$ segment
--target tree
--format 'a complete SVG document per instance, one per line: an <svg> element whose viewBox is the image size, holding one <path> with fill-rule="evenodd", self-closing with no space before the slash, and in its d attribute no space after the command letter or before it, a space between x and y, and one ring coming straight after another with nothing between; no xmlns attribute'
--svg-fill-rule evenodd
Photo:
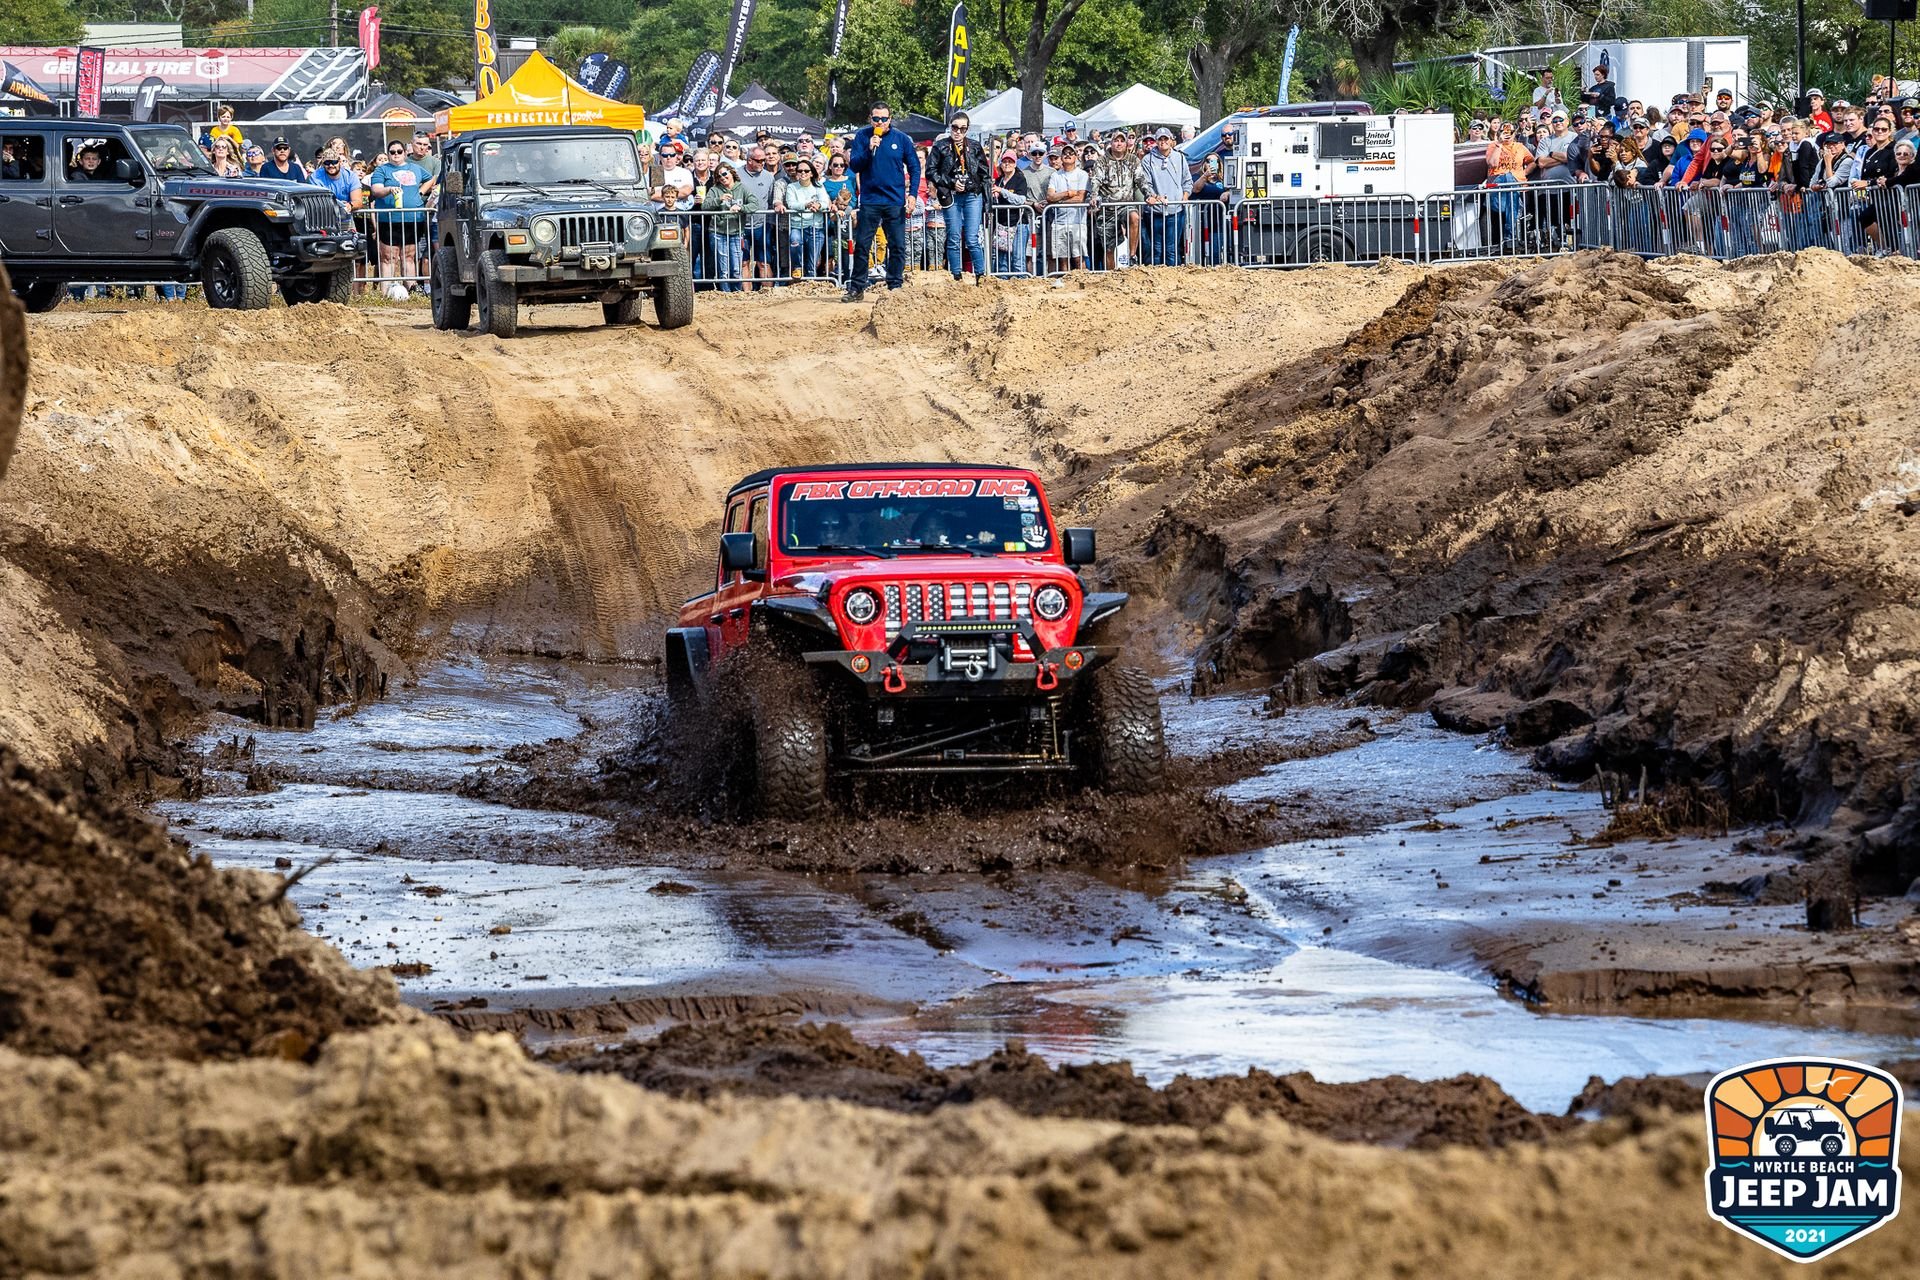
<svg viewBox="0 0 1920 1280"><path fill-rule="evenodd" d="M936 114L943 87L944 29L941 55L937 59L911 29L909 9L898 0L851 0L845 39L838 64L842 111L864 119L866 102L884 100L898 112L916 111ZM818 67L818 100L824 102L824 88L828 65ZM819 47L825 47L826 24L832 19L830 8L819 27Z"/></svg>
<svg viewBox="0 0 1920 1280"><path fill-rule="evenodd" d="M6 13L0 16L0 45L19 46L58 46L75 44L81 39L83 22L80 13L66 0L8 0Z"/></svg>
<svg viewBox="0 0 1920 1280"><path fill-rule="evenodd" d="M1036 133L1042 128L1047 74L1050 64L1075 16L1080 12L1087 0L994 0L990 8L982 6L988 13L985 29L990 31L1012 64L1015 82L1022 94L1021 130ZM970 13L970 18L978 22L978 16Z"/></svg>
<svg viewBox="0 0 1920 1280"><path fill-rule="evenodd" d="M1185 63L1191 76L1202 122L1212 122L1225 114L1227 84L1252 52L1272 42L1288 22L1297 21L1302 15L1291 0L1161 0L1157 7L1170 29L1180 31Z"/></svg>

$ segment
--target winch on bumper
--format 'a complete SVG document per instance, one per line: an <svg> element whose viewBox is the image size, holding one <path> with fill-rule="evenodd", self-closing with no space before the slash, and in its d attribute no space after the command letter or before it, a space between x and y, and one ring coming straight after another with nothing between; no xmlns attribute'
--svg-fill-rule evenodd
<svg viewBox="0 0 1920 1280"><path fill-rule="evenodd" d="M329 270L336 268L343 261L357 259L365 247L365 241L352 230L332 231L294 234L289 238L291 247L300 262L312 267Z"/></svg>
<svg viewBox="0 0 1920 1280"><path fill-rule="evenodd" d="M500 278L516 285L551 283L602 283L610 281L647 279L672 275L679 269L671 256L654 257L649 254L631 254L613 245L599 246L590 245L564 251L565 256L556 255L550 259L535 255L523 260L517 258L499 268Z"/></svg>
<svg viewBox="0 0 1920 1280"><path fill-rule="evenodd" d="M840 668L870 697L1028 697L1055 693L1119 655L1117 646L1077 644L1042 650L1029 622L983 629L977 623L905 623L885 650L834 650L805 652L801 656L809 665ZM1024 647L1024 656L1015 657L1016 637Z"/></svg>

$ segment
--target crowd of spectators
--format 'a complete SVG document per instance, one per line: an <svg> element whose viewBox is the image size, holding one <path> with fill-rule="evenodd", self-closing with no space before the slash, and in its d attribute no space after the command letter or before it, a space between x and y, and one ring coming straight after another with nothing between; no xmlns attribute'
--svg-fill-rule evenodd
<svg viewBox="0 0 1920 1280"><path fill-rule="evenodd" d="M1767 247L1796 248L1815 241L1805 233L1820 193L1849 193L1841 208L1866 247L1884 248L1872 192L1920 184L1915 156L1920 144L1920 99L1875 93L1857 104L1809 89L1799 115L1763 100L1742 104L1728 88L1677 95L1663 108L1620 94L1599 69L1593 86L1574 105L1562 100L1548 71L1529 101L1508 115L1492 111L1466 121L1465 140L1486 143L1487 186L1514 189L1533 183L1604 183L1619 189L1688 192L1678 203L1702 241L1710 241L1709 201L1721 200L1732 223L1733 248L1748 252ZM1520 217L1520 194L1508 190L1495 205L1510 219ZM1769 199L1707 196L1714 191L1766 192ZM1771 240L1754 230L1761 217L1770 218Z"/></svg>

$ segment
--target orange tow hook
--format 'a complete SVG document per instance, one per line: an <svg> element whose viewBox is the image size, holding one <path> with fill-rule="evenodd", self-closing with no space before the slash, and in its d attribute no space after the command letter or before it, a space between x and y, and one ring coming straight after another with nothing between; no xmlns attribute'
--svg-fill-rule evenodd
<svg viewBox="0 0 1920 1280"><path fill-rule="evenodd" d="M1057 663L1043 661L1038 664L1036 680L1036 688L1040 691L1050 691L1056 688L1058 684Z"/></svg>
<svg viewBox="0 0 1920 1280"><path fill-rule="evenodd" d="M895 663L887 667L883 674L883 687L887 693L902 693L906 687L906 682L903 668Z"/></svg>

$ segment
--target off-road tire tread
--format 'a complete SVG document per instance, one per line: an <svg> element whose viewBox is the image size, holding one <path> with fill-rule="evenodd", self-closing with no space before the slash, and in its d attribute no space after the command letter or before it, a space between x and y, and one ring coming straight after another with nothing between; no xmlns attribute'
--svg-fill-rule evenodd
<svg viewBox="0 0 1920 1280"><path fill-rule="evenodd" d="M215 309L264 310L270 305L274 284L271 260L259 236L245 227L225 227L209 235L202 251L202 286L209 305L214 306L212 289L207 288L207 261L218 252L230 252L239 272L238 300L229 308L214 307Z"/></svg>
<svg viewBox="0 0 1920 1280"><path fill-rule="evenodd" d="M328 282L322 300L340 305L347 305L351 303L353 286L355 277L353 266L349 265L332 273L327 278Z"/></svg>
<svg viewBox="0 0 1920 1280"><path fill-rule="evenodd" d="M517 293L511 282L499 280L495 268L507 262L505 251L494 249L485 252L477 266L475 288L486 304L481 309L482 322L488 333L497 338L510 339L516 336L519 327Z"/></svg>
<svg viewBox="0 0 1920 1280"><path fill-rule="evenodd" d="M828 808L828 743L823 701L811 679L803 673L783 675L762 672L750 696L751 713L748 731L752 736L755 783L754 808L761 817L809 821L826 815Z"/></svg>
<svg viewBox="0 0 1920 1280"><path fill-rule="evenodd" d="M606 325L631 325L640 323L643 319L646 296L643 292L637 291L623 294L618 302L602 304L603 315Z"/></svg>
<svg viewBox="0 0 1920 1280"><path fill-rule="evenodd" d="M692 322L694 309L694 293L689 255L676 251L672 256L676 269L672 274L654 278L653 293L658 324L662 330L678 329Z"/></svg>
<svg viewBox="0 0 1920 1280"><path fill-rule="evenodd" d="M64 300L67 286L64 282L43 281L14 287L14 292L20 300L25 311L31 314L43 314L52 310Z"/></svg>
<svg viewBox="0 0 1920 1280"><path fill-rule="evenodd" d="M1088 702L1085 730L1091 739L1090 781L1101 790L1119 794L1141 794L1158 788L1163 780L1166 752L1159 698L1148 676L1137 668L1112 664L1093 673L1091 695Z"/></svg>
<svg viewBox="0 0 1920 1280"><path fill-rule="evenodd" d="M466 291L458 277L457 251L449 245L436 248L433 259L434 291L431 300L435 327L444 331L464 331L471 326L474 301L472 293Z"/></svg>

